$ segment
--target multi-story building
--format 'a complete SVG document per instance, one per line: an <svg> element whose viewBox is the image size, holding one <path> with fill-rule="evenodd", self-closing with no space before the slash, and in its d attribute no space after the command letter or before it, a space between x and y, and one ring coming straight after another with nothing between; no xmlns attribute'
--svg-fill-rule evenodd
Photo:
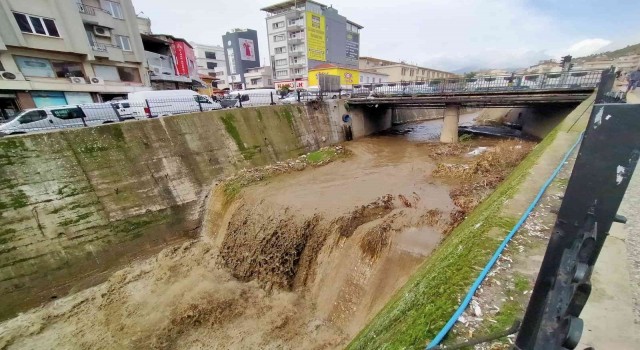
<svg viewBox="0 0 640 350"><path fill-rule="evenodd" d="M526 73L548 73L561 72L562 68L560 64L555 60L551 59L549 60L542 60L537 64L530 67L526 69Z"/></svg>
<svg viewBox="0 0 640 350"><path fill-rule="evenodd" d="M273 88L273 79L272 70L271 66L264 66L262 67L250 68L244 73L244 77L246 81L245 87L246 89L269 88Z"/></svg>
<svg viewBox="0 0 640 350"><path fill-rule="evenodd" d="M274 71L274 79L275 87L279 88L285 85L295 88L305 88L309 86L309 70L319 65L328 63L347 68L358 68L360 31L363 27L351 21L339 14L337 10L332 7L310 0L291 0L263 8L267 15L266 21L267 27L270 60Z"/></svg>
<svg viewBox="0 0 640 350"><path fill-rule="evenodd" d="M260 60L257 35L257 31L250 29L235 29L222 36L222 38L227 66L227 82L230 88L234 90L247 88L245 74L248 69L253 68L260 67Z"/></svg>
<svg viewBox="0 0 640 350"><path fill-rule="evenodd" d="M364 71L387 74L389 82L412 81L424 81L441 78L452 78L457 77L457 74L433 69L410 64L403 62L396 62L370 57L359 57L359 68Z"/></svg>
<svg viewBox="0 0 640 350"><path fill-rule="evenodd" d="M216 45L208 45L191 42L195 53L198 73L202 75L207 75L213 78L212 82L213 86L221 89L228 88L226 73L226 66L225 53L223 47Z"/></svg>
<svg viewBox="0 0 640 350"><path fill-rule="evenodd" d="M143 64L144 52L132 0L82 0L63 0L59 1L43 0L2 0L0 4L0 113L5 117L9 117L19 109L54 105L97 102L111 99L134 91L149 90L149 78Z"/></svg>

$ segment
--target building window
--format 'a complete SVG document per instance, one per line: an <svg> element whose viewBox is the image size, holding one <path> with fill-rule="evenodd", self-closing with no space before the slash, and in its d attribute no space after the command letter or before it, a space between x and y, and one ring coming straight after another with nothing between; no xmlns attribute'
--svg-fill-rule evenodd
<svg viewBox="0 0 640 350"><path fill-rule="evenodd" d="M414 69L410 69L409 75L412 77L414 76Z"/></svg>
<svg viewBox="0 0 640 350"><path fill-rule="evenodd" d="M14 12L14 17L16 20L21 31L25 33L37 34L42 35L54 37L60 37L60 35L53 19L46 18Z"/></svg>
<svg viewBox="0 0 640 350"><path fill-rule="evenodd" d="M122 9L120 4L116 2L105 0L104 2L107 8L105 9L111 13L112 17L119 19L124 19Z"/></svg>
<svg viewBox="0 0 640 350"><path fill-rule="evenodd" d="M284 21L279 21L281 22L277 22L272 24L272 28L275 29L283 28L285 25L284 26Z"/></svg>
<svg viewBox="0 0 640 350"><path fill-rule="evenodd" d="M122 49L124 51L132 51L130 40L128 36L124 36L118 35L117 34L116 39L118 47Z"/></svg>
<svg viewBox="0 0 640 350"><path fill-rule="evenodd" d="M274 35L274 42L284 41L285 39L285 35L283 34L279 34L281 35Z"/></svg>
<svg viewBox="0 0 640 350"><path fill-rule="evenodd" d="M141 83L141 79L137 68L127 67L121 67L101 65L93 65L94 71L97 76L102 78L107 81L117 81L130 82Z"/></svg>
<svg viewBox="0 0 640 350"><path fill-rule="evenodd" d="M51 64L55 73L58 78L81 77L85 77L82 64L78 62L53 61L51 60Z"/></svg>
<svg viewBox="0 0 640 350"><path fill-rule="evenodd" d="M276 77L280 77L289 75L287 70L277 70L276 73Z"/></svg>
<svg viewBox="0 0 640 350"><path fill-rule="evenodd" d="M275 65L278 66L286 66L287 64L287 60L285 59L277 59L279 60L275 60Z"/></svg>
<svg viewBox="0 0 640 350"><path fill-rule="evenodd" d="M24 76L33 77L38 77L55 78L56 76L51 65L50 61L45 59L28 57L14 56L17 65L21 72Z"/></svg>
<svg viewBox="0 0 640 350"><path fill-rule="evenodd" d="M208 75L212 77L216 78L217 74L216 76L216 73L212 72L208 72Z"/></svg>
<svg viewBox="0 0 640 350"><path fill-rule="evenodd" d="M210 69L215 69L217 67L217 63L211 62L206 62L207 68Z"/></svg>
<svg viewBox="0 0 640 350"><path fill-rule="evenodd" d="M402 76L406 75L407 71L407 70L406 68L402 68L401 70L401 74Z"/></svg>
<svg viewBox="0 0 640 350"><path fill-rule="evenodd" d="M294 74L303 74L304 72L303 68L298 68L294 69Z"/></svg>
<svg viewBox="0 0 640 350"><path fill-rule="evenodd" d="M215 52L205 51L205 58L210 59L216 59L216 55Z"/></svg>
<svg viewBox="0 0 640 350"><path fill-rule="evenodd" d="M282 46L284 47L279 47L274 49L275 54L287 53L286 52L286 47Z"/></svg>
<svg viewBox="0 0 640 350"><path fill-rule="evenodd" d="M253 85L257 85L261 83L261 79L259 78L254 78L256 79L251 79L251 84Z"/></svg>

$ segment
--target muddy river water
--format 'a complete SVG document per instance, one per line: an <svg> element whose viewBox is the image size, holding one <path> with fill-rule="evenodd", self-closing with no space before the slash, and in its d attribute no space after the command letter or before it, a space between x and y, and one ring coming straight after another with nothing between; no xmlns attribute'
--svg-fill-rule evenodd
<svg viewBox="0 0 640 350"><path fill-rule="evenodd" d="M403 125L381 134L346 143L351 156L317 168L281 175L245 188L231 205L221 205L221 200L212 194L202 238L163 251L153 258L136 263L116 273L105 283L40 307L0 324L0 349L229 349L330 349L344 347L406 281L419 265L437 246L455 206L449 196L451 185L430 176L437 163L432 154L443 121L436 120ZM474 139L468 145L490 147L498 141L492 139ZM471 123L476 114L461 116L461 123Z"/></svg>

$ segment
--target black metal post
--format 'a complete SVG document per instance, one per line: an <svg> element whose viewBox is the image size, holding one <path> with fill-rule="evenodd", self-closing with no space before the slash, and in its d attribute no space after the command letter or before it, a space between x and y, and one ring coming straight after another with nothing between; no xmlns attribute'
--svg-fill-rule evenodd
<svg viewBox="0 0 640 350"><path fill-rule="evenodd" d="M145 99L145 101L146 109L148 110L148 114L147 117L150 118L152 117L152 115L148 99Z"/></svg>
<svg viewBox="0 0 640 350"><path fill-rule="evenodd" d="M203 112L203 109L202 104L200 98L200 96L195 96L196 100L196 101L198 104L200 112Z"/></svg>
<svg viewBox="0 0 640 350"><path fill-rule="evenodd" d="M273 93L271 90L270 95L271 103L269 104L274 105L276 104L274 101Z"/></svg>
<svg viewBox="0 0 640 350"><path fill-rule="evenodd" d="M299 102L301 101L300 90L296 90L297 94L297 101Z"/></svg>
<svg viewBox="0 0 640 350"><path fill-rule="evenodd" d="M111 105L119 121L120 121L124 120L122 119L118 109L115 104L112 103Z"/></svg>

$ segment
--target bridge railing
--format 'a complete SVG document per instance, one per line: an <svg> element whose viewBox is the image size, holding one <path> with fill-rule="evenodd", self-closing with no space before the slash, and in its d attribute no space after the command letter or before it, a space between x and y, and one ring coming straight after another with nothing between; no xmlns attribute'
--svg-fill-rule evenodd
<svg viewBox="0 0 640 350"><path fill-rule="evenodd" d="M377 97L410 96L436 94L459 93L473 93L502 92L529 90L549 90L586 89L595 88L600 81L601 71L570 71L566 72L512 75L478 76L470 78L442 78L423 81L407 81L384 83L361 84L353 85L351 89L344 92L352 98Z"/></svg>

